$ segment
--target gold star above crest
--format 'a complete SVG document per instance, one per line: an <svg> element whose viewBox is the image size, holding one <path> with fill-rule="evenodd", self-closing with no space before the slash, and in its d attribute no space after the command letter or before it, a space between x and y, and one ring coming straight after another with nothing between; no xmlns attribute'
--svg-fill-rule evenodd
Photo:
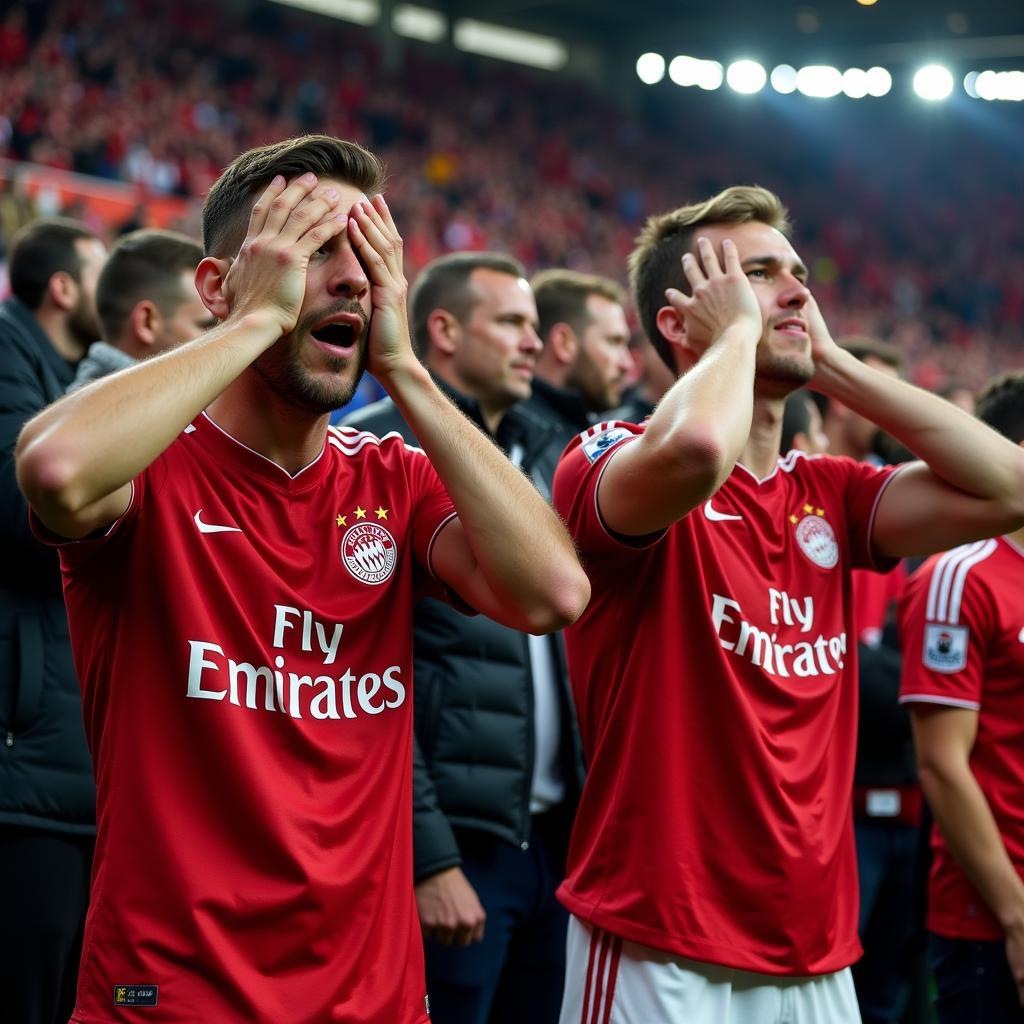
<svg viewBox="0 0 1024 1024"><path fill-rule="evenodd" d="M339 514L336 518L337 525L340 527L347 525L347 517Z"/></svg>
<svg viewBox="0 0 1024 1024"><path fill-rule="evenodd" d="M823 517L825 514L825 510L822 508L817 508L816 513L819 517Z"/></svg>
<svg viewBox="0 0 1024 1024"><path fill-rule="evenodd" d="M387 520L388 516L389 510L379 506L375 511L378 520Z"/></svg>
<svg viewBox="0 0 1024 1024"><path fill-rule="evenodd" d="M808 504L803 505L803 511L807 514L812 514L814 511L814 507Z"/></svg>
<svg viewBox="0 0 1024 1024"><path fill-rule="evenodd" d="M789 517L789 521L794 525L798 523L798 518L796 515L792 514Z"/></svg>
<svg viewBox="0 0 1024 1024"><path fill-rule="evenodd" d="M360 507L356 507L355 514L356 518L361 520L366 518L366 510Z"/></svg>

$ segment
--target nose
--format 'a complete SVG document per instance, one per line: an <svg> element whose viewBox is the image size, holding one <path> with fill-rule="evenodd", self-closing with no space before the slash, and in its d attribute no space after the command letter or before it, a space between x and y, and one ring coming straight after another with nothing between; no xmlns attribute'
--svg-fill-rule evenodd
<svg viewBox="0 0 1024 1024"><path fill-rule="evenodd" d="M781 307L789 309L802 309L809 299L811 294L806 284L796 277L790 277L789 281L779 294L778 302Z"/></svg>
<svg viewBox="0 0 1024 1024"><path fill-rule="evenodd" d="M328 291L333 296L358 300L363 298L369 290L369 283L363 268L351 246L346 244L334 254L327 284Z"/></svg>
<svg viewBox="0 0 1024 1024"><path fill-rule="evenodd" d="M543 344L534 326L528 324L524 330L521 340L520 347L521 351L537 354L542 350Z"/></svg>
<svg viewBox="0 0 1024 1024"><path fill-rule="evenodd" d="M619 350L620 357L618 361L619 367L624 375L631 373L634 365L634 361L630 350L627 346L623 345Z"/></svg>

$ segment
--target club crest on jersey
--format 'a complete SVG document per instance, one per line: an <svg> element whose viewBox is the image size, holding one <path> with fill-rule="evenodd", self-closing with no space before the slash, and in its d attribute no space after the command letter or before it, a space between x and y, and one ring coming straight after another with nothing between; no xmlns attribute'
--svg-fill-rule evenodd
<svg viewBox="0 0 1024 1024"><path fill-rule="evenodd" d="M340 550L342 562L353 577L367 584L376 586L382 584L393 574L397 561L397 548L395 540L387 529L377 523L359 522L349 528L342 538Z"/></svg>
<svg viewBox="0 0 1024 1024"><path fill-rule="evenodd" d="M613 447L621 441L632 436L631 432L623 428L617 427L599 433L584 440L582 447L583 452L590 463L595 463Z"/></svg>
<svg viewBox="0 0 1024 1024"><path fill-rule="evenodd" d="M824 517L824 510L805 505L803 510L806 514L798 520L796 516L791 516L790 520L796 524L795 534L798 546L811 563L823 569L832 569L837 565L839 557L839 547L834 530Z"/></svg>
<svg viewBox="0 0 1024 1024"><path fill-rule="evenodd" d="M923 662L927 668L942 673L954 673L962 670L966 667L969 635L966 627L946 624L927 624L925 630Z"/></svg>

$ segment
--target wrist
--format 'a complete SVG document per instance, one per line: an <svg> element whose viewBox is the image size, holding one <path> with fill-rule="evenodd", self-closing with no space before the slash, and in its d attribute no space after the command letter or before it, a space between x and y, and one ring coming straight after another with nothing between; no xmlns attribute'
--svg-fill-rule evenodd
<svg viewBox="0 0 1024 1024"><path fill-rule="evenodd" d="M266 339L268 345L273 343L285 333L279 318L268 310L253 310L246 312L232 312L224 322L225 326L234 327L242 332L255 338Z"/></svg>
<svg viewBox="0 0 1024 1024"><path fill-rule="evenodd" d="M374 375L389 394L397 403L408 389L420 390L433 383L427 368L411 353L408 355L372 368Z"/></svg>
<svg viewBox="0 0 1024 1024"><path fill-rule="evenodd" d="M814 356L815 374L810 386L815 390L832 397L841 399L844 381L848 380L850 372L864 365L848 352L830 342L823 354Z"/></svg>

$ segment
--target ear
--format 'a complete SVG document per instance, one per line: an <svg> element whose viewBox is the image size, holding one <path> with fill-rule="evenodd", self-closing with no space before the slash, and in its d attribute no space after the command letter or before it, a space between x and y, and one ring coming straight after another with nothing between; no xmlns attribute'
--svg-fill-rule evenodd
<svg viewBox="0 0 1024 1024"><path fill-rule="evenodd" d="M73 309L79 298L79 285L70 274L65 271L58 271L51 276L47 284L47 293L52 303L57 309L65 311Z"/></svg>
<svg viewBox="0 0 1024 1024"><path fill-rule="evenodd" d="M579 340L575 332L568 324L561 322L552 326L545 341L545 351L550 351L552 356L559 365L567 367L573 364L579 351Z"/></svg>
<svg viewBox="0 0 1024 1024"><path fill-rule="evenodd" d="M685 373L695 362L697 355L690 346L684 317L671 305L665 305L658 310L655 323L664 338L670 343L676 366L677 376Z"/></svg>
<svg viewBox="0 0 1024 1024"><path fill-rule="evenodd" d="M461 325L451 312L442 308L437 308L430 313L427 319L427 331L430 347L447 356L453 356L458 349L462 334Z"/></svg>
<svg viewBox="0 0 1024 1024"><path fill-rule="evenodd" d="M147 346L154 344L162 317L156 305L150 300L143 299L138 302L129 314L128 323L135 340Z"/></svg>
<svg viewBox="0 0 1024 1024"><path fill-rule="evenodd" d="M195 276L196 288L204 304L211 314L221 320L226 319L230 312L232 296L225 286L227 276L232 260L205 256L197 268Z"/></svg>
<svg viewBox="0 0 1024 1024"><path fill-rule="evenodd" d="M794 434L792 442L792 448L799 451L810 454L811 449L808 437L804 432L799 431Z"/></svg>

